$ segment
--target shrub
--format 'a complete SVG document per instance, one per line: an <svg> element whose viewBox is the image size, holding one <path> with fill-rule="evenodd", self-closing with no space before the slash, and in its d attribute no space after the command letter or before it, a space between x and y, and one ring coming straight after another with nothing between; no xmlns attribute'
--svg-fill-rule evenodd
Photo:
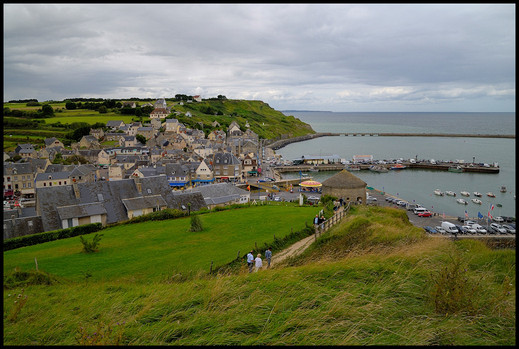
<svg viewBox="0 0 519 349"><path fill-rule="evenodd" d="M193 232L198 232L203 230L203 226L199 216L195 214L191 216L191 224L190 231Z"/></svg>
<svg viewBox="0 0 519 349"><path fill-rule="evenodd" d="M93 238L92 242L90 242L81 236L79 238L83 245L83 251L87 253L90 253L97 252L101 238L104 234L95 234L94 238Z"/></svg>

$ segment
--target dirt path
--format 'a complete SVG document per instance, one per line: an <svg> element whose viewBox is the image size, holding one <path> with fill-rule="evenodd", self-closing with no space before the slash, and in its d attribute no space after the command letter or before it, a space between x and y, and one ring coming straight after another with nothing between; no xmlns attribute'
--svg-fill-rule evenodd
<svg viewBox="0 0 519 349"><path fill-rule="evenodd" d="M273 254L271 262L271 267L275 267L280 264L286 259L293 256L301 254L311 243L315 241L315 236L311 235L295 243L284 250L280 252L275 255Z"/></svg>

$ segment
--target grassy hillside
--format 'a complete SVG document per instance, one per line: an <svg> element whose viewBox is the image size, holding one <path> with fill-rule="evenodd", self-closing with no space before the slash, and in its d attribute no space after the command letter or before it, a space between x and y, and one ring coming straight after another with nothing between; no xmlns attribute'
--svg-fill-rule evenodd
<svg viewBox="0 0 519 349"><path fill-rule="evenodd" d="M203 100L202 102L196 103L186 103L182 106L177 104L172 109L184 113L188 111L194 116L188 117L182 115L176 118L181 122L192 127L196 127L199 122L203 123L205 129L212 129L212 122L217 121L225 131L232 121L236 121L244 132L246 128L247 121L251 129L262 138L270 139L280 137L295 137L311 133L315 133L309 125L292 116L287 116L280 112L272 108L267 104L261 101L241 100Z"/></svg>
<svg viewBox="0 0 519 349"><path fill-rule="evenodd" d="M515 250L491 250L479 241L469 240L454 241L444 237L429 237L408 222L403 212L392 208L357 207L340 223L322 237L304 254L272 269L249 274L245 270L233 275L208 276L202 273L187 280L181 280L171 277L160 281L137 279L71 282L62 284L29 286L24 289L4 289L4 345L126 344L131 345L434 345L515 345ZM243 215L243 210L233 210L238 215ZM135 247L134 254L139 255L141 250Z"/></svg>
<svg viewBox="0 0 519 349"><path fill-rule="evenodd" d="M226 130L232 121L236 121L244 132L248 128L244 125L248 122L250 128L262 138L268 139L299 136L311 133L315 133L309 125L292 116L287 116L261 101L235 100L204 100L200 102L186 103L182 105L177 101L168 100L167 103L174 113L176 111L182 114L173 116L190 128L203 129L206 134L215 129L221 129ZM19 117L7 116L5 112L6 108L12 111L36 111L42 108L41 106L28 106L24 103L4 103L4 150L10 151L14 149L18 143L31 142L35 144L42 144L45 138L55 136L63 141L66 133L72 130L55 125L69 125L73 123L86 123L92 125L98 123L105 123L110 120L121 120L128 123L141 120L148 123L149 119L146 115L141 118L130 115L123 115L116 109L108 109L107 113L102 114L95 110L81 109L67 110L64 102L48 102L54 111L54 116L50 118L38 119L26 119ZM16 119L22 122L33 121L32 126L24 125L18 127L12 125ZM222 126L216 128L211 125L216 121ZM137 101L141 106L150 101ZM193 115L189 117L185 116L186 111ZM12 122L6 125L6 119ZM34 138L27 138L28 134Z"/></svg>

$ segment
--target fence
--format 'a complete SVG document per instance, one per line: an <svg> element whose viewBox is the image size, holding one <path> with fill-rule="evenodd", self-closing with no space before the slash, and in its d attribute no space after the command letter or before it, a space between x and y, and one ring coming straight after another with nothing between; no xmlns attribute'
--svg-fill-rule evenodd
<svg viewBox="0 0 519 349"><path fill-rule="evenodd" d="M324 222L320 224L314 224L315 230L315 240L324 233L344 218L348 212L350 208L350 202L347 203L346 207L341 206L334 214L334 215Z"/></svg>

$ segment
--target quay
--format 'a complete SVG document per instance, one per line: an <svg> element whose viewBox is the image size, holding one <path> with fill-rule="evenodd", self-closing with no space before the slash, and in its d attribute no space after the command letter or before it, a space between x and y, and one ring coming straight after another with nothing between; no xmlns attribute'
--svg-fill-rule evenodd
<svg viewBox="0 0 519 349"><path fill-rule="evenodd" d="M449 167L460 166L464 172L488 173L499 174L499 167L489 167L463 164L443 163L440 164L404 162L400 163L407 168L405 169L420 169L433 170L448 171ZM318 164L314 165L287 165L274 167L274 170L279 173L290 172L309 172L317 170L320 171L339 171L344 169L348 169L348 165L342 164ZM354 166L361 170L368 170L375 164L355 164ZM376 166L383 166L389 170L395 164L376 164Z"/></svg>

